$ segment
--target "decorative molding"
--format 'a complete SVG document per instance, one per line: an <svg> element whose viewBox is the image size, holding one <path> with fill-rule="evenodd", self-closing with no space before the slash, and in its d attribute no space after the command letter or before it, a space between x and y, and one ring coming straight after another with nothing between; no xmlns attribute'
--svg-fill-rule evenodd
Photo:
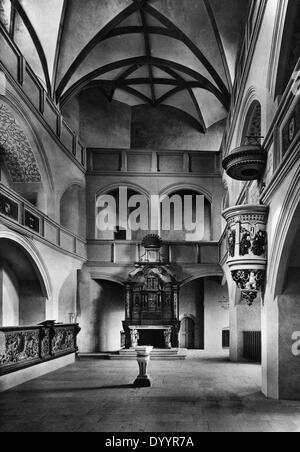
<svg viewBox="0 0 300 452"><path fill-rule="evenodd" d="M0 103L0 144L3 158L10 175L13 182L22 182L41 183L41 175L34 155L28 140L23 131L17 123L15 118L6 106Z"/></svg>
<svg viewBox="0 0 300 452"><path fill-rule="evenodd" d="M275 99L275 93L279 62L280 55L281 51L281 44L282 42L286 16L289 0L279 0L277 7L275 23L273 35L271 53L268 73L267 84L268 88L273 98Z"/></svg>
<svg viewBox="0 0 300 452"><path fill-rule="evenodd" d="M291 242L293 238L289 233L295 214L300 204L300 177L299 154L299 147L298 149L297 156L298 166L297 170L292 180L281 209L280 215L277 224L274 234L273 244L269 256L269 266L268 273L269 285L273 294L274 298L280 293L283 287L283 283L284 281L289 249L287 242ZM283 263L282 261L282 267L280 270L280 265L285 251L287 253L287 257Z"/></svg>
<svg viewBox="0 0 300 452"><path fill-rule="evenodd" d="M244 65L242 74L240 78L236 78L233 91L234 93L238 93L236 98L233 97L232 104L232 110L230 115L231 121L228 125L228 132L226 138L223 143L224 147L224 155L227 155L229 151L228 145L232 143L233 138L241 111L243 101L245 94L245 90L249 75L252 61L255 52L258 39L264 16L267 4L267 0L260 0L260 5L257 18L252 36L251 41L247 50L246 61ZM245 41L246 43L246 36Z"/></svg>

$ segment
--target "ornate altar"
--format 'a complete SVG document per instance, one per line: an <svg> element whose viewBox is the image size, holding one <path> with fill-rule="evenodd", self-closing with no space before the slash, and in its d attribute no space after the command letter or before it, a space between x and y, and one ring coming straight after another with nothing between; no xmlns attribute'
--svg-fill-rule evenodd
<svg viewBox="0 0 300 452"><path fill-rule="evenodd" d="M159 251L162 245L161 239L157 236L150 235L143 240L142 246L146 249L146 253L136 265L136 269L130 274L126 284L126 297L125 304L126 318L123 324L126 335L126 348L134 348L138 346L148 345L161 349L169 349L178 347L178 337L180 328L179 315L179 285L170 267L163 262Z"/></svg>

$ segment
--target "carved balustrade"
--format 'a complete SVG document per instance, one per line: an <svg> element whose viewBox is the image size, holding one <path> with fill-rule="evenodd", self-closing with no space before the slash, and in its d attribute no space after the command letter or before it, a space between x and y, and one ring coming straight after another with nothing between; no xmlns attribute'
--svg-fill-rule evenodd
<svg viewBox="0 0 300 452"><path fill-rule="evenodd" d="M40 325L24 327L6 327L0 328L0 375L11 373L19 370L28 367L74 353L78 352L77 341L77 336L80 331L79 324L56 324L53 322L46 322Z"/></svg>

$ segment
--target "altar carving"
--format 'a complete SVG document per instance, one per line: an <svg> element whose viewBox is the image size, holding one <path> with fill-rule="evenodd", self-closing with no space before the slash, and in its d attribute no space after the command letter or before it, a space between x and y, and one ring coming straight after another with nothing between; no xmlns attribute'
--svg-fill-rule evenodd
<svg viewBox="0 0 300 452"><path fill-rule="evenodd" d="M126 335L126 348L135 348L138 346L152 346L156 348L162 348L169 349L178 347L178 336L180 327L179 316L179 285L174 274L169 266L163 262L159 251L163 243L158 236L147 236L142 244L147 252L137 264L134 271L130 273L126 285L125 308L125 320L123 324Z"/></svg>

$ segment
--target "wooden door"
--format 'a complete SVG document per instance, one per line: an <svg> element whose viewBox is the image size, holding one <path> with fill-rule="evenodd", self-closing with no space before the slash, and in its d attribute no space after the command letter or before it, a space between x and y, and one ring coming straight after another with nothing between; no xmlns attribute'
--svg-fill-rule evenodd
<svg viewBox="0 0 300 452"><path fill-rule="evenodd" d="M195 325L193 319L186 317L182 320L181 324L180 337L180 346L181 348L194 349L195 347Z"/></svg>

